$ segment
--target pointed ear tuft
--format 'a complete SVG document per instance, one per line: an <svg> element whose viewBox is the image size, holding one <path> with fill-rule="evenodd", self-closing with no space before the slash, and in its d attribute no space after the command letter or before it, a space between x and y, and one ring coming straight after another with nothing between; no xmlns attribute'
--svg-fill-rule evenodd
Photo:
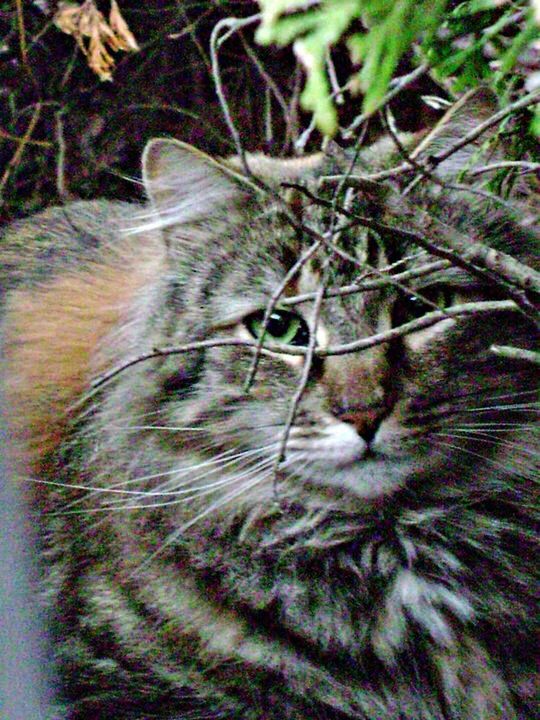
<svg viewBox="0 0 540 720"><path fill-rule="evenodd" d="M163 228L173 225L181 225L201 222L210 217L218 217L236 205L245 195L234 173L202 152L185 143L169 139L153 139L147 145L144 151L142 161L143 180L146 191L157 213L153 226Z"/></svg>

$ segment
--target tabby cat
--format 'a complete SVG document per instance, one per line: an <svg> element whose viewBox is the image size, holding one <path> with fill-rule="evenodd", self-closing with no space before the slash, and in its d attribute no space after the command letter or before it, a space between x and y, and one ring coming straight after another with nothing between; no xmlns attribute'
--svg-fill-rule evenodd
<svg viewBox="0 0 540 720"><path fill-rule="evenodd" d="M174 140L151 140L142 160L148 207L108 201L74 202L9 227L2 240L4 383L9 396L17 458L41 518L46 595L57 663L64 681L58 716L71 719L384 720L530 720L536 716L535 484L537 480L536 374L532 363L495 354L492 345L534 350L537 329L528 309L535 297L466 253L475 242L532 265L539 242L523 188L514 201L498 201L463 186L462 170L480 161L484 136L437 164L434 177L411 183L412 173L397 173L383 181L383 169L401 163L393 141L382 140L358 156L355 166L339 154L287 161L256 157L222 163ZM451 146L486 115L481 91L451 110L413 153L419 163ZM497 302L478 314L443 314L438 308L480 301ZM412 321L414 332L369 340ZM457 260L444 253L458 246ZM412 148L419 138L401 138Z"/></svg>

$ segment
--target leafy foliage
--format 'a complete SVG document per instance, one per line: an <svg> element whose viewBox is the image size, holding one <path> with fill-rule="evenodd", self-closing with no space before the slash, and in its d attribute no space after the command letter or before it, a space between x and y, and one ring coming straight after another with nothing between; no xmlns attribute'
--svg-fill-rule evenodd
<svg viewBox="0 0 540 720"><path fill-rule="evenodd" d="M363 93L362 113L369 115L381 106L400 61L409 52L417 63L427 63L434 78L447 86L449 92L459 92L483 82L490 83L505 100L527 72L519 63L528 52L538 52L539 28L532 9L525 0L501 3L496 0L470 0L458 4L440 0L324 0L308 3L297 0L259 0L262 10L262 22L256 37L260 43L275 43L281 46L291 43L306 72L307 77L302 98L303 106L314 113L317 125L325 134L332 135L337 131L338 118L328 71L330 51L340 44L345 44L356 67L347 81L347 87Z"/></svg>
<svg viewBox="0 0 540 720"><path fill-rule="evenodd" d="M0 221L5 222L47 206L74 199L104 196L131 200L141 198L140 159L145 142L153 136L173 136L217 156L235 153L235 144L215 87L219 76L230 117L245 150L280 156L320 149L321 135L335 132L341 146L353 145L361 134L369 142L382 130L377 107L390 107L398 129L415 131L432 124L439 112L420 100L424 96L450 97L482 81L495 86L503 106L539 86L540 50L537 28L528 0L471 0L461 3L439 0L191 0L173 3L163 0L73 0L69 3L50 0L0 0ZM514 159L536 161L531 135L524 132L530 122L530 108L508 126L516 149ZM212 38L220 23L222 31L214 48L219 67L213 67ZM396 95L389 105L385 100L388 90ZM540 136L540 114L533 125ZM510 171L503 169L501 185ZM312 112L320 130L313 127Z"/></svg>

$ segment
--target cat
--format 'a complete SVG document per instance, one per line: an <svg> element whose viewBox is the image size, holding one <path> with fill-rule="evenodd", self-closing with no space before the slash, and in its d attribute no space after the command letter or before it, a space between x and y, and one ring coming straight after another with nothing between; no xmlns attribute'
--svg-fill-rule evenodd
<svg viewBox="0 0 540 720"><path fill-rule="evenodd" d="M410 172L376 180L381 171L402 161L393 141L386 138L360 153L352 170L348 153L285 161L255 156L219 162L175 140L153 139L143 155L143 178L149 201L147 207L104 200L72 203L15 223L1 238L4 375L16 461L27 477L41 533L45 591L57 664L64 682L58 717L82 719L373 720L529 720L537 716L535 659L537 642L535 495L539 444L535 422L537 374L532 363L495 354L493 344L534 351L537 328L527 309L533 293L517 291L479 261L467 264L467 247L480 242L532 267L539 241L524 195L501 202L459 185L459 172L480 161L484 136L432 167L432 177L411 185ZM483 118L481 91L452 108L428 137L403 139L420 163L454 143ZM439 308L480 301L504 302L496 310L423 320ZM416 331L348 352L348 344L415 322ZM454 262L435 252L449 249L450 239L462 244ZM519 311L507 298L525 301Z"/></svg>

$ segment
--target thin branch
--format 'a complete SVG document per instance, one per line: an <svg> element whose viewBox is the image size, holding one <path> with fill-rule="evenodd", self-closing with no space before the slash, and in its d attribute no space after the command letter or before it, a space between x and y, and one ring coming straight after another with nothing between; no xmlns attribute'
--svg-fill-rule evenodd
<svg viewBox="0 0 540 720"><path fill-rule="evenodd" d="M225 94L221 78L218 54L219 47L232 35L239 30L256 22L261 19L261 14L257 13L247 18L225 18L219 21L213 28L210 40L210 56L211 60L212 76L217 96L229 130L234 141L236 152L248 177L252 175L246 162L245 151L240 136L233 119L230 110ZM223 29L227 30L222 36L221 34Z"/></svg>
<svg viewBox="0 0 540 720"><path fill-rule="evenodd" d="M328 275L328 271L329 263L327 258L325 265L325 270L323 279L317 291L314 306L312 323L309 342L306 351L301 376L297 386L296 391L291 401L288 416L283 431L275 464L273 470L274 484L274 492L276 495L277 482L279 477L280 465L284 462L286 454L286 448L290 434L298 409L299 404L304 393L308 382L315 354L317 331Z"/></svg>
<svg viewBox="0 0 540 720"><path fill-rule="evenodd" d="M395 97L404 89L426 73L429 69L429 65L424 63L410 73L406 75L397 78L390 83L390 90L383 99L380 104L381 108L389 102ZM350 139L353 135L355 130L368 119L371 115L365 114L361 114L346 128L341 132L343 139Z"/></svg>
<svg viewBox="0 0 540 720"><path fill-rule="evenodd" d="M28 58L25 27L24 22L24 16L22 0L16 0L17 22L18 28L19 44L23 66L28 70Z"/></svg>
<svg viewBox="0 0 540 720"><path fill-rule="evenodd" d="M28 145L48 148L53 147L53 143L50 141L29 139L27 140L23 137L19 137L11 134L0 128L0 138L1 138L18 143L22 143L23 142Z"/></svg>
<svg viewBox="0 0 540 720"><path fill-rule="evenodd" d="M493 163L483 166L474 168L466 171L468 175L474 176L501 169L519 169L523 171L521 174L535 173L540 172L540 163L521 161L502 161L500 162Z"/></svg>
<svg viewBox="0 0 540 720"><path fill-rule="evenodd" d="M478 241L470 242L469 238L460 237L456 230L447 226L442 222L419 208L415 208L414 217L407 213L407 223L413 230L406 230L380 222L369 217L356 215L342 207L336 207L338 212L363 225L389 237L399 237L408 242L424 248L434 255L448 260L474 275L499 285L504 280L526 291L533 291L540 295L540 273L506 254ZM442 247L432 242L421 234L423 227L431 227L436 224L438 234L449 247ZM333 209L333 204L326 200L315 195L303 186L291 183L287 186L295 187L319 205ZM534 310L526 299L517 294L513 288L504 286L506 290L523 310L529 314ZM388 193L387 204L392 202L397 206L402 202L397 193ZM474 262L479 263L481 267L475 266Z"/></svg>
<svg viewBox="0 0 540 720"><path fill-rule="evenodd" d="M540 365L540 352L531 351L511 346L492 345L490 348L491 352L499 356L514 360L519 360Z"/></svg>
<svg viewBox="0 0 540 720"><path fill-rule="evenodd" d="M281 91L276 83L266 70L257 55L246 40L241 32L240 35L240 39L245 52L256 68L267 86L272 92L282 110L285 121L286 120L288 111L287 103Z"/></svg>
<svg viewBox="0 0 540 720"><path fill-rule="evenodd" d="M316 350L317 356L341 355L359 351L394 340L405 335L430 327L443 320L459 316L476 315L486 312L517 311L517 305L511 300L504 301L491 301L466 303L448 307L442 310L431 312L421 317L387 331L343 345Z"/></svg>
<svg viewBox="0 0 540 720"><path fill-rule="evenodd" d="M450 261L440 260L415 269L410 270L391 276L384 276L383 278L375 280L369 280L333 289L327 289L325 293L325 299L335 297L348 295L376 290L388 286L393 281L403 282L412 279L422 277L447 268L451 267ZM285 306L294 306L309 301L313 301L316 296L315 292L295 296L282 299L281 304Z"/></svg>
<svg viewBox="0 0 540 720"><path fill-rule="evenodd" d="M459 150L475 140L487 130L518 110L524 109L530 106L540 103L540 89L537 89L502 109L483 122L479 124L456 142L434 156L430 156L427 161L428 167L432 168L436 167L449 157ZM423 149L419 146L418 150Z"/></svg>
<svg viewBox="0 0 540 720"><path fill-rule="evenodd" d="M438 305L425 296L420 292L399 281L396 276L390 275L386 275L383 270L380 270L371 265L367 265L340 248L335 242L329 242L328 245L333 252L343 259L363 270L368 270L371 274L375 274L380 278L379 282L396 287L403 292L408 294L420 300L426 305L435 310L441 309Z"/></svg>
<svg viewBox="0 0 540 720"><path fill-rule="evenodd" d="M264 340L267 329L268 323L278 301L281 297L287 286L296 275L309 260L318 250L323 242L323 238L319 238L305 251L289 270L280 284L273 293L266 307L262 325L262 331L257 343L256 349L252 364L245 382L244 390L247 394L252 386L257 371L262 349L264 345Z"/></svg>
<svg viewBox="0 0 540 720"><path fill-rule="evenodd" d="M8 164L0 180L0 203L2 200L3 192L12 172L18 165L40 117L42 105L41 103L37 103L27 128L14 154Z"/></svg>
<svg viewBox="0 0 540 720"><path fill-rule="evenodd" d="M57 146L56 173L56 185L58 196L63 199L67 199L68 193L66 192L65 173L65 167L66 147L64 135L64 131L63 116L65 112L65 108L60 108L55 114L55 134Z"/></svg>
<svg viewBox="0 0 540 720"><path fill-rule="evenodd" d="M418 330L427 328L442 320L463 315L475 315L483 313L517 311L517 305L511 300L504 301L491 301L468 303L451 306L442 310L432 312L398 327L348 344L323 348L315 347L314 352L317 357L346 354L384 343ZM85 402L102 387L123 372L136 365L151 359L186 353L209 348L226 346L243 347L256 351L258 343L253 340L234 338L217 338L219 339L197 341L178 346L167 347L153 350L135 357L111 369L94 380L91 384L92 390L82 401ZM265 342L260 352L268 355L279 354L302 356L307 354L308 350L306 347Z"/></svg>
<svg viewBox="0 0 540 720"><path fill-rule="evenodd" d="M501 205L513 212L514 206L510 202L499 196L482 189L458 183L451 183L440 178L423 165L417 162L413 155L409 153L403 145L396 130L394 121L390 110L387 106L381 113L383 120L384 126L405 162L410 164L412 168L416 169L419 175L403 190L402 195L407 196L419 182L424 179L429 179L435 184L447 190L452 190L474 194Z"/></svg>
<svg viewBox="0 0 540 720"><path fill-rule="evenodd" d="M540 103L540 90L535 90L496 113L475 128L446 149L438 154L430 157L421 165L427 169L433 169L453 154L474 140L491 127L499 122L515 111ZM401 164L392 168L364 176L364 180L379 181L397 177L403 174L412 172L415 169L407 161ZM411 154L413 159L427 148L421 143Z"/></svg>

